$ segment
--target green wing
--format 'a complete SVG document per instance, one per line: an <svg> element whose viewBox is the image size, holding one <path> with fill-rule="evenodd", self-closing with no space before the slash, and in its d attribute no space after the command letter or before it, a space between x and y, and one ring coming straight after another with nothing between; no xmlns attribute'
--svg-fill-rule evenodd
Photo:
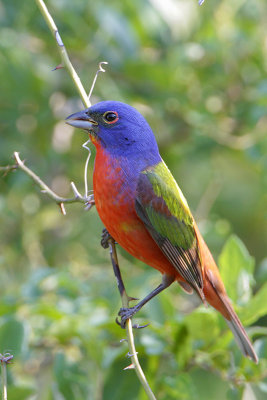
<svg viewBox="0 0 267 400"><path fill-rule="evenodd" d="M200 254L196 234L194 228L194 221L186 201L182 193L172 175L163 161L156 165L143 171L140 175L137 187L137 194L135 204L137 214L144 223L147 229L166 257L185 280L193 288L197 291L201 298L205 298L202 291L203 285L203 281Z"/></svg>

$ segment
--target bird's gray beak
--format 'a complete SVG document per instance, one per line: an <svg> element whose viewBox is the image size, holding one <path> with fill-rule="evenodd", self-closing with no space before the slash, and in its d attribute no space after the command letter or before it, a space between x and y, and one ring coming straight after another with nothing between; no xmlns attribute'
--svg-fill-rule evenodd
<svg viewBox="0 0 267 400"><path fill-rule="evenodd" d="M68 124L74 127L83 129L88 131L94 129L92 128L98 125L96 121L94 120L87 114L86 110L83 110L83 111L75 113L67 117L65 121Z"/></svg>

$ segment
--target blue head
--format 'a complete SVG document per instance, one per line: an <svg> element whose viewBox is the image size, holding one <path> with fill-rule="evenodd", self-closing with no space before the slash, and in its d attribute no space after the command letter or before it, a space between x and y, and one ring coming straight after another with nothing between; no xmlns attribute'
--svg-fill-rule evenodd
<svg viewBox="0 0 267 400"><path fill-rule="evenodd" d="M85 110L71 115L67 118L66 122L71 125L88 131L89 135L95 143L103 147L109 152L115 156L123 156L150 159L151 165L160 161L158 147L153 132L144 117L134 108L121 102L113 101L102 101Z"/></svg>

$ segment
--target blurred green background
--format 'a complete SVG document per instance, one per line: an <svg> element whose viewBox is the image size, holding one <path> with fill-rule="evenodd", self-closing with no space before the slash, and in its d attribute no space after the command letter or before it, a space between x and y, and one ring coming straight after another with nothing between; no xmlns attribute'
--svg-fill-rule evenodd
<svg viewBox="0 0 267 400"><path fill-rule="evenodd" d="M240 399L244 400L265 399L267 395L267 320L265 316L267 309L266 215L267 79L266 0L207 0L200 8L195 0L127 0L121 1L56 0L47 2L74 65L85 87L89 89L99 61L109 61L107 72L99 76L92 101L113 99L129 103L144 114L155 132L162 155L182 188L206 240L219 264L226 286L240 317L254 341L261 362L256 366L242 356L222 318L213 310L198 306L197 297L184 295L176 284L149 303L135 319L140 322L150 322L150 327L135 333L140 360L152 388L159 400L186 399ZM146 398L133 371L122 371L128 364L126 343L119 343L126 334L114 322L120 302L108 255L99 245L102 226L95 209L85 213L82 204L68 205L66 217L20 170L0 177L0 353L10 351L15 357L14 364L8 367L8 399L142 400ZM64 124L64 117L83 108L73 84L64 68L51 72L61 62L56 45L34 1L23 2L0 0L0 72L1 80L0 103L0 165L12 164L14 151L59 194L71 197L70 180L83 190L83 170L87 153L81 146L86 139L85 134ZM140 299L159 283L160 275L120 250L120 262L128 293ZM91 188L93 164L91 159L88 183Z"/></svg>

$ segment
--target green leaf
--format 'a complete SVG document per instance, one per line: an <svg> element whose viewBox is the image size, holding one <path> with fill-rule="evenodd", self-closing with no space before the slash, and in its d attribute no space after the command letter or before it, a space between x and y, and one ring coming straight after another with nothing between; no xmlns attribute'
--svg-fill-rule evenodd
<svg viewBox="0 0 267 400"><path fill-rule="evenodd" d="M185 317L185 322L187 326L188 330L194 339L198 341L200 346L207 344L214 341L219 334L219 327L218 323L217 314L211 309L203 309L201 308L192 313Z"/></svg>
<svg viewBox="0 0 267 400"><path fill-rule="evenodd" d="M2 319L2 323L0 326L0 353L9 352L16 357L20 355L25 348L23 348L25 336L25 328L24 324L13 317L9 317Z"/></svg>
<svg viewBox="0 0 267 400"><path fill-rule="evenodd" d="M34 395L34 389L30 387L26 387L20 386L22 387L12 386L8 386L8 400L19 400L17 399L24 400L29 399L29 398L33 393Z"/></svg>
<svg viewBox="0 0 267 400"><path fill-rule="evenodd" d="M142 335L140 340L142 344L146 350L146 353L150 355L156 355L162 354L163 351L165 346L165 343L162 341L155 335L150 332L146 334L145 333Z"/></svg>
<svg viewBox="0 0 267 400"><path fill-rule="evenodd" d="M197 399L200 400L209 400L213 399L220 400L226 400L226 392L228 388L228 384L218 376L216 376L216 370L212 371L208 369L207 371L197 368L190 373L197 391L198 396Z"/></svg>
<svg viewBox="0 0 267 400"><path fill-rule="evenodd" d="M249 325L255 322L261 317L267 314L267 283L261 287L261 288L249 302L239 313L240 317L242 321L245 325Z"/></svg>
<svg viewBox="0 0 267 400"><path fill-rule="evenodd" d="M60 392L63 397L67 400L71 400L75 398L86 398L90 389L86 375L86 371L82 369L79 363L69 362L66 358L65 354L61 352L58 352L55 357L54 368L54 374L56 381L57 388L54 387L53 390Z"/></svg>
<svg viewBox="0 0 267 400"><path fill-rule="evenodd" d="M111 398L119 400L127 399L128 400L135 400L138 398L138 394L140 390L140 384L136 375L133 370L129 370L123 371L123 368L127 367L131 363L130 359L122 358L121 357L115 361L109 369L106 379L104 383L103 400L110 400ZM146 365L145 361L139 358L140 363L145 373L146 373Z"/></svg>
<svg viewBox="0 0 267 400"><path fill-rule="evenodd" d="M194 382L190 375L185 373L179 373L178 376L172 377L164 377L163 380L165 384L165 393L166 399L173 400L177 399L182 400L195 400L199 399Z"/></svg>
<svg viewBox="0 0 267 400"><path fill-rule="evenodd" d="M236 236L232 235L225 244L219 258L220 272L228 294L232 301L244 304L251 298L251 292L250 285L253 279L254 264L254 260L249 253L242 241Z"/></svg>

